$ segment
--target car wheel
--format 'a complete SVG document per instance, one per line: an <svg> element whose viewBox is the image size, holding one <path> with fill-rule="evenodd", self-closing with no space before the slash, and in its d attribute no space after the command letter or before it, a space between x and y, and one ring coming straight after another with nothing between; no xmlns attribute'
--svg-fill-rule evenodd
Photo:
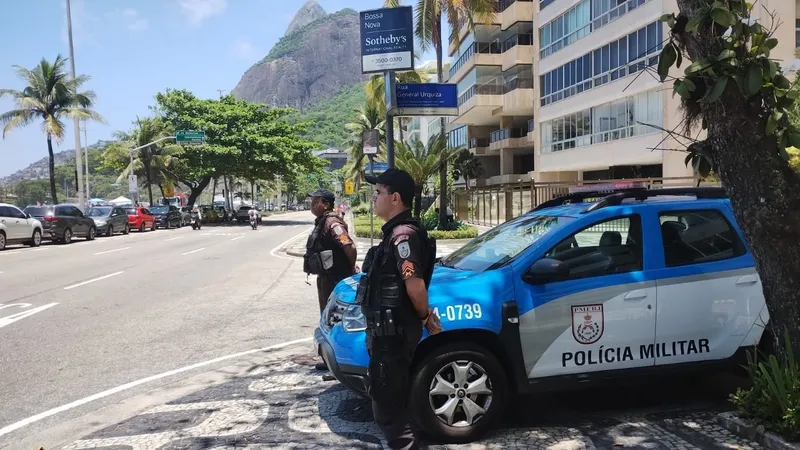
<svg viewBox="0 0 800 450"><path fill-rule="evenodd" d="M107 231L106 232L106 236L113 236L114 232L113 227L112 225L108 225Z"/></svg>
<svg viewBox="0 0 800 450"><path fill-rule="evenodd" d="M71 229L67 228L66 228L63 234L62 241L63 244L70 244L72 239L72 234Z"/></svg>
<svg viewBox="0 0 800 450"><path fill-rule="evenodd" d="M434 439L447 443L465 443L475 441L493 426L502 415L507 403L508 387L505 371L497 359L487 350L472 343L463 342L444 346L436 349L423 360L413 377L410 399L410 408L420 428Z"/></svg>
<svg viewBox="0 0 800 450"><path fill-rule="evenodd" d="M128 224L126 224L125 227L122 232L123 235L128 235L130 231L130 225Z"/></svg>
<svg viewBox="0 0 800 450"><path fill-rule="evenodd" d="M32 247L38 247L41 245L42 239L42 234L40 230L39 229L35 229L32 235L31 241L30 241L29 245Z"/></svg>
<svg viewBox="0 0 800 450"><path fill-rule="evenodd" d="M142 224L140 226L139 231L143 233L146 230L144 222L142 222Z"/></svg>
<svg viewBox="0 0 800 450"><path fill-rule="evenodd" d="M4 250L6 246L6 237L5 232L1 231L0 232L0 250Z"/></svg>
<svg viewBox="0 0 800 450"><path fill-rule="evenodd" d="M151 229L149 230L154 231L156 230L156 224L154 221L151 226Z"/></svg>
<svg viewBox="0 0 800 450"><path fill-rule="evenodd" d="M94 227L90 227L89 231L86 237L86 240L89 241L94 240L96 236L96 228Z"/></svg>

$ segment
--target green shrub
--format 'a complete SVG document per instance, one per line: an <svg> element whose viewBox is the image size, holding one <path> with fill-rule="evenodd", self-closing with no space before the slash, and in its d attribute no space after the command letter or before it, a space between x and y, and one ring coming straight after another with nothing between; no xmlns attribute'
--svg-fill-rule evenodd
<svg viewBox="0 0 800 450"><path fill-rule="evenodd" d="M790 440L800 438L800 361L796 360L792 352L788 332L785 336L787 352L780 359L774 355L759 355L758 351L748 354L748 362L746 368L753 385L747 389L739 388L731 397L731 402L738 406L739 414L780 434Z"/></svg>
<svg viewBox="0 0 800 450"><path fill-rule="evenodd" d="M437 230L432 230L428 231L428 235L438 240L461 239L468 239L475 238L478 234L476 228L469 226L456 230L443 231ZM360 223L355 223L355 232L357 237L366 238L370 238L370 228L368 220L366 224ZM376 220L375 229L375 239L382 239L381 227L383 223L379 225Z"/></svg>
<svg viewBox="0 0 800 450"><path fill-rule="evenodd" d="M356 216L361 216L368 215L369 213L369 209L370 209L368 204L361 204L352 208L352 213Z"/></svg>

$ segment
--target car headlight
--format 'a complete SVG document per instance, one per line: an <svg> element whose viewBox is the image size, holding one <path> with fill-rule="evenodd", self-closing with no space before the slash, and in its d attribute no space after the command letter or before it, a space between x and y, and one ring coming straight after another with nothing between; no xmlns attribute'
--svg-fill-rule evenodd
<svg viewBox="0 0 800 450"><path fill-rule="evenodd" d="M366 319L362 312L360 305L350 305L344 310L342 322L343 329L348 332L356 332L366 330Z"/></svg>

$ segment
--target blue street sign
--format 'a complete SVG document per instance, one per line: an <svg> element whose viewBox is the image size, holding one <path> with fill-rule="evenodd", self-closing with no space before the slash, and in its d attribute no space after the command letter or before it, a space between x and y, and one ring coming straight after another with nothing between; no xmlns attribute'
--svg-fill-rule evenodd
<svg viewBox="0 0 800 450"><path fill-rule="evenodd" d="M411 6L388 8L360 12L360 29L362 64L362 73L373 73L393 70L404 71L414 69L414 57L413 12Z"/></svg>
<svg viewBox="0 0 800 450"><path fill-rule="evenodd" d="M444 83L396 83L396 116L458 116L458 90L456 84Z"/></svg>
<svg viewBox="0 0 800 450"><path fill-rule="evenodd" d="M367 162L365 168L365 172L368 174L372 173L373 169L375 174L382 173L389 169L388 163L384 162Z"/></svg>

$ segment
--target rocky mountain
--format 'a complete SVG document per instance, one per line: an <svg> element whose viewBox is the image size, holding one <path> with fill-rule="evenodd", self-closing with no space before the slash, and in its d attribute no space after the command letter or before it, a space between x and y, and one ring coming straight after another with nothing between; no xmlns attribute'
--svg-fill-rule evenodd
<svg viewBox="0 0 800 450"><path fill-rule="evenodd" d="M0 178L0 186L11 185L21 180L31 180L49 178L49 157L44 157L23 169L4 177ZM65 163L74 161L75 152L74 148L54 153L54 160L56 167ZM100 141L88 147L91 149L101 148L111 142L109 141Z"/></svg>
<svg viewBox="0 0 800 450"><path fill-rule="evenodd" d="M237 97L245 100L279 106L289 106L303 111L347 87L367 79L361 74L359 35L359 14L350 8L329 15L313 0L309 0L300 10L290 24L287 34L276 44L265 58L246 71L232 93Z"/></svg>

